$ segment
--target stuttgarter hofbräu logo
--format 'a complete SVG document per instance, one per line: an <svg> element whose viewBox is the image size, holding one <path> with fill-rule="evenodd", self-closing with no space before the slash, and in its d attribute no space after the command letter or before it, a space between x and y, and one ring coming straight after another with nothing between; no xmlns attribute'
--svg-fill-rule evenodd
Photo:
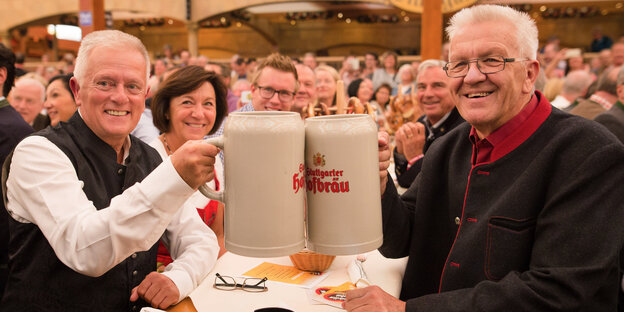
<svg viewBox="0 0 624 312"><path fill-rule="evenodd" d="M323 170L317 167L324 167L326 164L325 155L318 152L312 155L312 164L316 169L307 168L305 171L305 181L303 176L299 176L302 171L301 166L299 172L293 175L293 190L297 193L302 188L306 188L308 192L315 194L318 193L349 193L349 181L345 179L344 170L331 169Z"/></svg>
<svg viewBox="0 0 624 312"><path fill-rule="evenodd" d="M319 167L319 166L321 167L325 166L326 162L325 161L325 155L322 155L321 153L317 153L313 155L313 162L314 166Z"/></svg>

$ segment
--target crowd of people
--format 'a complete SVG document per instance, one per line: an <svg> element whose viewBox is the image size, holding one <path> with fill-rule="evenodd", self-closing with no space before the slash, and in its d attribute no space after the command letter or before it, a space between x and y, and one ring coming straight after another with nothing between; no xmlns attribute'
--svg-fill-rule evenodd
<svg viewBox="0 0 624 312"><path fill-rule="evenodd" d="M184 299L208 274L219 257L226 252L223 233L223 203L207 199L196 190L201 184L223 190L223 152L200 139L221 135L229 111L296 111L305 119L312 112L335 114L338 106L352 98L371 106L379 128L379 153L384 241L379 251L389 259L409 256L399 299L374 286L347 292L344 308L349 311L612 311L623 308L622 252L624 207L619 196L624 184L624 39L614 41L597 31L591 46L598 56L587 61L580 49L562 47L554 36L540 49L535 23L528 15L503 6L479 5L461 10L452 17L441 57L401 65L395 52L347 55L339 68L318 62L313 52L293 58L275 53L258 60L234 55L228 64L216 63L183 50L175 56L168 45L154 61L138 38L113 30L94 32L84 37L77 55L60 74L42 68L30 73L16 70L16 55L0 45L0 159L3 163L1 222L0 311L136 310L145 305L164 309Z"/></svg>

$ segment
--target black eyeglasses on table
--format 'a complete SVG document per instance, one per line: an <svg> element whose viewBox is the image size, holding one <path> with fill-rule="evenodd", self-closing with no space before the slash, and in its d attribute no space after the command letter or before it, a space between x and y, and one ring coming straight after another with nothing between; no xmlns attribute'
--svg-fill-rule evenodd
<svg viewBox="0 0 624 312"><path fill-rule="evenodd" d="M264 292L268 290L265 284L267 278L265 277L261 279L259 278L245 278L242 284L239 284L233 277L229 276L223 276L218 273L216 273L215 281L213 287L220 290L227 290L229 291L239 289L250 292Z"/></svg>

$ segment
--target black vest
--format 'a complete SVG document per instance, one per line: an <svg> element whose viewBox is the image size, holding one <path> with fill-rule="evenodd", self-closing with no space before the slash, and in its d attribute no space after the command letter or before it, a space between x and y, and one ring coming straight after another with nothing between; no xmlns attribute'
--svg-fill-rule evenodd
<svg viewBox="0 0 624 312"><path fill-rule="evenodd" d="M5 311L134 311L148 305L143 301L129 302L130 291L141 282L147 274L156 269L157 244L148 250L134 254L101 276L96 278L86 276L76 272L62 263L56 256L50 245L37 226L30 223L22 224L9 217L11 236L9 246L9 277L0 310ZM77 112L67 123L61 123L55 127L49 127L35 134L45 137L53 143L66 154L73 164L79 180L84 182L84 192L98 210L108 207L112 198L122 193L125 189L142 180L162 161L157 152L146 144L131 136L131 148L125 165L121 165L116 162L117 156L114 150L91 131Z"/></svg>

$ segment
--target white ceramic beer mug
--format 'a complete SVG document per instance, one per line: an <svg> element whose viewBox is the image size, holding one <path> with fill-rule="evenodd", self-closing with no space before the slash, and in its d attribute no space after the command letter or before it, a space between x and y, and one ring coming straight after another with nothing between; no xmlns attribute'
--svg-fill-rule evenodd
<svg viewBox="0 0 624 312"><path fill-rule="evenodd" d="M308 248L318 253L332 255L346 255L362 253L379 248L383 240L381 214L377 128L375 123L370 116L362 114L350 114L312 117L305 120L305 159L306 167Z"/></svg>
<svg viewBox="0 0 624 312"><path fill-rule="evenodd" d="M293 185L296 176L303 177L304 134L304 126L299 114L292 112L235 112L228 115L222 137L207 139L206 142L223 148L225 185L224 192L217 192L204 186L200 187L200 191L208 197L225 203L224 216L224 228L225 246L227 250L240 255L256 257L268 257L283 256L295 253L304 248L304 187Z"/></svg>

